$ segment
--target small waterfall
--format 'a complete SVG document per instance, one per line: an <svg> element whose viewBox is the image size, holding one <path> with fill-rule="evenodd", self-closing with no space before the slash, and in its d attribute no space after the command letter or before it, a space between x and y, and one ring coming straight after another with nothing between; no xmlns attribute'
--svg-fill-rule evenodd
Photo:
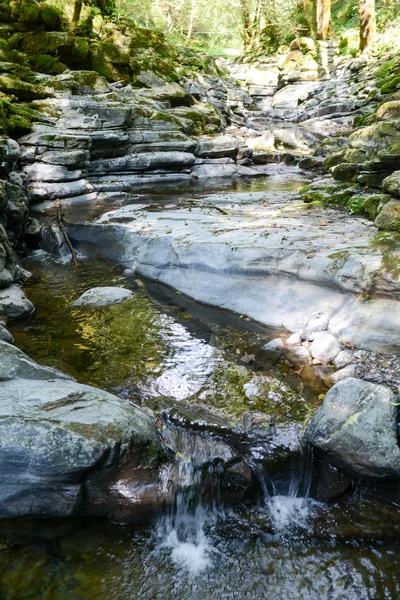
<svg viewBox="0 0 400 600"><path fill-rule="evenodd" d="M260 464L251 464L252 469L259 483L263 497L263 503L269 513L272 527L275 533L283 537L308 528L309 522L312 515L312 507L313 503L309 495L312 476L312 449L306 445L285 480L275 484L273 480L267 480Z"/></svg>
<svg viewBox="0 0 400 600"><path fill-rule="evenodd" d="M216 440L179 428L167 427L163 433L164 441L176 454L177 459L176 464L170 466L165 474L165 481L169 488L174 501L173 505L159 521L157 531L160 547L169 551L172 560L177 567L185 571L191 576L195 576L211 565L213 548L206 534L222 511L222 505L220 491L220 476L223 470L222 461L227 459L227 447Z"/></svg>

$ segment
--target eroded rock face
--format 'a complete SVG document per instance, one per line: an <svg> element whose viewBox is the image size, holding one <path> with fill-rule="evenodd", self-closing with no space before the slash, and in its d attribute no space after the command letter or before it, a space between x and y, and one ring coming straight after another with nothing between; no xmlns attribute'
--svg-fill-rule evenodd
<svg viewBox="0 0 400 600"><path fill-rule="evenodd" d="M400 449L398 444L397 411L394 394L388 388L352 378L338 382L328 392L321 407L312 419L306 431L306 438L309 443L319 450L328 462L358 477L377 479L400 477Z"/></svg>

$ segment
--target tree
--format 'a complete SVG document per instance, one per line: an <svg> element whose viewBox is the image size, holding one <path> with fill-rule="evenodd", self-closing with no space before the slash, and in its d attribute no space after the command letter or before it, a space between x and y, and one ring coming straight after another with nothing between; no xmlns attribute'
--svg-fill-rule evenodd
<svg viewBox="0 0 400 600"><path fill-rule="evenodd" d="M317 0L316 5L316 12L317 34L317 38L322 40L326 40L329 34L331 19L331 0Z"/></svg>
<svg viewBox="0 0 400 600"><path fill-rule="evenodd" d="M359 0L359 9L360 31L360 50L361 54L368 54L376 33L375 3L375 0Z"/></svg>
<svg viewBox="0 0 400 600"><path fill-rule="evenodd" d="M73 25L77 25L78 24L82 8L83 2L83 0L75 0L74 6L74 10L73 14L72 23Z"/></svg>

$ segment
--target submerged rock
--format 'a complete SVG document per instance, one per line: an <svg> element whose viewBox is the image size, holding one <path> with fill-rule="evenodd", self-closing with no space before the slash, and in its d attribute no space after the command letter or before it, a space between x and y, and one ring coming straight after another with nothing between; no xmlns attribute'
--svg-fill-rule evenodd
<svg viewBox="0 0 400 600"><path fill-rule="evenodd" d="M400 477L400 449L398 444L397 411L394 394L388 388L352 378L339 382L328 392L322 405L312 419L306 431L306 440L319 450L328 462L359 477L380 479Z"/></svg>
<svg viewBox="0 0 400 600"><path fill-rule="evenodd" d="M82 306L91 307L102 307L120 303L133 297L134 293L127 289L119 287L103 286L105 287L94 287L84 292L72 305L74 307Z"/></svg>

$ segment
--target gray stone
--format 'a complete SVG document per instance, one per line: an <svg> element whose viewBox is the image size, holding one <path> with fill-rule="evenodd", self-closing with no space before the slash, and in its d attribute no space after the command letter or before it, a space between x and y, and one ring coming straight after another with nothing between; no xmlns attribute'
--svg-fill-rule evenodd
<svg viewBox="0 0 400 600"><path fill-rule="evenodd" d="M388 388L356 379L350 378L339 382L328 392L322 405L312 419L306 431L306 438L309 443L319 449L330 463L337 467L342 468L357 476L368 478L391 478L400 476L400 450L397 438L397 409L394 405L396 397Z"/></svg>
<svg viewBox="0 0 400 600"><path fill-rule="evenodd" d="M345 367L350 364L353 360L354 355L353 351L346 349L348 350L344 350L340 351L333 361L334 366L338 369L343 369L341 368Z"/></svg>
<svg viewBox="0 0 400 600"><path fill-rule="evenodd" d="M27 175L28 182L61 182L74 181L80 179L82 176L82 170L69 170L63 166L38 163L34 163L34 164L24 167L23 170Z"/></svg>
<svg viewBox="0 0 400 600"><path fill-rule="evenodd" d="M280 352L284 350L285 346L283 341L279 338L275 338L267 343L262 347L262 350L272 352Z"/></svg>
<svg viewBox="0 0 400 600"><path fill-rule="evenodd" d="M133 292L125 288L119 287L94 287L84 292L71 306L75 307L84 306L92 308L95 307L102 307L120 303L132 298L134 296Z"/></svg>
<svg viewBox="0 0 400 600"><path fill-rule="evenodd" d="M289 336L286 340L286 344L289 346L294 345L300 345L302 340L301 341L301 336L297 333L293 333L293 334Z"/></svg>
<svg viewBox="0 0 400 600"><path fill-rule="evenodd" d="M56 378L62 378L69 379L69 377L51 368L40 365L31 359L18 348L0 340L0 380L4 381L15 378L22 379L48 380Z"/></svg>
<svg viewBox="0 0 400 600"><path fill-rule="evenodd" d="M0 323L0 340L5 342L12 343L13 343L14 339L13 335L2 325Z"/></svg>
<svg viewBox="0 0 400 600"><path fill-rule="evenodd" d="M141 154L130 154L119 158L94 161L89 165L89 172L92 174L100 174L112 172L121 172L125 173L131 171L137 171L142 172L151 170L166 169L183 169L189 167L195 163L195 155L185 152L149 152Z"/></svg>
<svg viewBox="0 0 400 600"><path fill-rule="evenodd" d="M138 460L149 445L158 446L157 432L151 418L137 407L106 392L65 379L41 380L16 378L2 383L0 392L0 518L68 516L85 512L85 506L82 501L86 476L99 470L105 475L129 458ZM131 501L131 514L141 509ZM90 490L85 501L90 505Z"/></svg>
<svg viewBox="0 0 400 600"><path fill-rule="evenodd" d="M311 345L310 350L312 357L324 363L328 363L334 359L338 354L341 350L341 346L339 342L334 335L328 332L323 331L315 334L314 339Z"/></svg>
<svg viewBox="0 0 400 600"><path fill-rule="evenodd" d="M301 336L303 340L312 341L314 338L317 332L325 331L328 327L329 323L329 318L326 314L322 313L317 313L309 318L302 332Z"/></svg>
<svg viewBox="0 0 400 600"><path fill-rule="evenodd" d="M41 182L31 183L28 189L29 195L32 202L47 200L53 200L60 199L87 194L88 193L93 192L93 187L84 178L76 181L55 183L47 183Z"/></svg>
<svg viewBox="0 0 400 600"><path fill-rule="evenodd" d="M294 346L287 350L285 355L288 361L296 365L302 365L306 364L311 361L311 357L310 353L308 349L302 346Z"/></svg>
<svg viewBox="0 0 400 600"><path fill-rule="evenodd" d="M0 291L0 315L3 314L9 319L17 319L28 315L32 313L34 309L33 304L29 301L20 287L16 285L11 285L11 286Z"/></svg>
<svg viewBox="0 0 400 600"><path fill-rule="evenodd" d="M199 158L210 158L233 157L237 154L240 144L240 139L227 135L213 138L199 140L195 153Z"/></svg>
<svg viewBox="0 0 400 600"><path fill-rule="evenodd" d="M351 378L357 378L357 370L355 365L348 365L342 368L335 372L331 373L323 378L324 383L329 387L344 379Z"/></svg>
<svg viewBox="0 0 400 600"><path fill-rule="evenodd" d="M199 178L212 178L227 177L231 178L248 177L257 177L264 176L263 172L256 169L240 165L224 164L202 164L204 165L195 166L191 169L192 174Z"/></svg>

